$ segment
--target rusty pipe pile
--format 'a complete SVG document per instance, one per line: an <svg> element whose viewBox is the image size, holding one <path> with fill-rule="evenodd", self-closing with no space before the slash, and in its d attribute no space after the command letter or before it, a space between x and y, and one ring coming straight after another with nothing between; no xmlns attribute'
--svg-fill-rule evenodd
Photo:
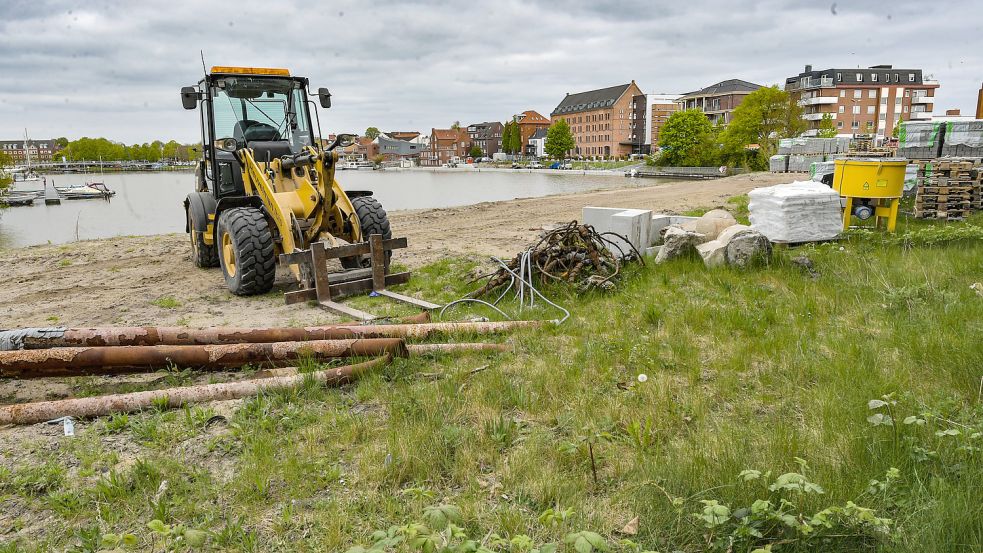
<svg viewBox="0 0 983 553"><path fill-rule="evenodd" d="M331 368L306 374L298 374L243 381L191 386L102 396L38 402L0 407L0 424L31 424L45 421L68 415L81 418L107 415L112 413L133 412L166 402L169 407L179 407L186 404L199 402L236 399L258 394L263 391L293 387L303 383L307 377L326 385L339 385L352 381L372 368L384 365L393 358L387 354L381 357L362 363Z"/></svg>
<svg viewBox="0 0 983 553"><path fill-rule="evenodd" d="M169 366L183 368L216 369L249 364L262 367L269 367L306 357L316 360L344 357L366 357L387 354L403 357L409 355L405 343L401 338L370 338L372 339L318 340L303 342L283 342L212 345L70 347L39 350L0 351L0 377L28 378L54 376L73 376L93 374L120 374L130 372L146 372Z"/></svg>
<svg viewBox="0 0 983 553"><path fill-rule="evenodd" d="M496 334L519 328L526 328L541 325L540 321L507 321L503 322L482 322L372 325L336 325L311 327L249 328L216 327L201 329L190 329L182 327L107 327L85 328L29 328L0 332L0 350L35 349L78 347L180 345L197 345L290 342L363 338L394 338L423 339L438 335L471 334Z"/></svg>

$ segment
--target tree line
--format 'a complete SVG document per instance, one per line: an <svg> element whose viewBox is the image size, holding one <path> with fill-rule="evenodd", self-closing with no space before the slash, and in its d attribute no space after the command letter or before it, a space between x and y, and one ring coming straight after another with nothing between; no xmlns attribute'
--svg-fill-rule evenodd
<svg viewBox="0 0 983 553"><path fill-rule="evenodd" d="M58 150L51 158L55 161L60 161L63 157L70 161L94 160L113 161L146 161L150 162L169 161L188 161L197 158L197 151L200 145L182 144L172 140L165 143L158 140L148 143L128 145L103 138L95 138L85 137L72 141L62 137L55 140Z"/></svg>

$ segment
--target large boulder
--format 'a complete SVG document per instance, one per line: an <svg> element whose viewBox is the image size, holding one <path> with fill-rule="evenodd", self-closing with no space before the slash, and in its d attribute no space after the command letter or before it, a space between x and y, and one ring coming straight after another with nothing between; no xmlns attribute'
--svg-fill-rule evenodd
<svg viewBox="0 0 983 553"><path fill-rule="evenodd" d="M765 235L752 228L740 231L730 238L726 250L726 262L731 266L744 267L758 260L770 258L772 250L771 243Z"/></svg>
<svg viewBox="0 0 983 553"><path fill-rule="evenodd" d="M688 255L694 251L698 245L706 241L705 236L696 232L688 231L676 226L671 226L665 229L664 238L664 242L656 257L656 263L661 263L668 260Z"/></svg>
<svg viewBox="0 0 983 553"><path fill-rule="evenodd" d="M717 239L720 233L729 227L737 224L736 219L728 212L721 209L715 209L694 220L683 223L681 227L686 230L704 235L708 241Z"/></svg>
<svg viewBox="0 0 983 553"><path fill-rule="evenodd" d="M727 264L742 267L758 257L770 255L771 247L770 243L764 235L745 225L736 224L727 228L714 240L698 245L696 249L708 267L722 266Z"/></svg>

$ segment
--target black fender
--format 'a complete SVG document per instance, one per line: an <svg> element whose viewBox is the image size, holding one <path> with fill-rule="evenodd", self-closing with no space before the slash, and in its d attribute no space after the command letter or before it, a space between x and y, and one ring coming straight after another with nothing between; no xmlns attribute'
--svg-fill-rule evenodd
<svg viewBox="0 0 983 553"><path fill-rule="evenodd" d="M186 232L191 233L191 220L195 221L195 231L204 232L207 230L208 220L208 214L215 213L216 207L216 201L213 195L208 192L195 192L187 196L183 203L186 212L189 216L186 219Z"/></svg>
<svg viewBox="0 0 983 553"><path fill-rule="evenodd" d="M357 197L372 196L374 192L363 190L354 190L350 191L345 191L346 195L351 199Z"/></svg>
<svg viewBox="0 0 983 553"><path fill-rule="evenodd" d="M214 215L213 237L217 244L218 239L217 235L218 223L222 211L238 207L252 207L263 211L265 216L266 210L260 197L253 195L249 196L230 196L219 199L215 208Z"/></svg>

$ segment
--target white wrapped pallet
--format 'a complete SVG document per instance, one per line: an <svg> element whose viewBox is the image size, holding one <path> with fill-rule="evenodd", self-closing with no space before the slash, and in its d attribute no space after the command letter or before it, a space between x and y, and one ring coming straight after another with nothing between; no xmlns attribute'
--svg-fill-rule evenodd
<svg viewBox="0 0 983 553"><path fill-rule="evenodd" d="M749 194L749 216L752 228L760 232L773 242L796 243L833 239L842 231L842 211L839 194L826 185L811 181L797 181L791 183L754 189Z"/></svg>
<svg viewBox="0 0 983 553"><path fill-rule="evenodd" d="M822 178L826 175L834 173L835 161L823 161L821 162L816 162L812 163L810 173L812 181L818 182L822 182Z"/></svg>

